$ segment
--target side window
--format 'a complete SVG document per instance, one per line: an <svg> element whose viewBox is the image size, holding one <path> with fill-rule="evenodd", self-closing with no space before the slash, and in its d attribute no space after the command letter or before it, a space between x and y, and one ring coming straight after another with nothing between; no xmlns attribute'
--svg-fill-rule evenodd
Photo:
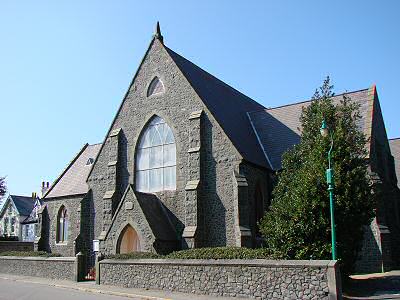
<svg viewBox="0 0 400 300"><path fill-rule="evenodd" d="M68 216L67 209L63 206L62 206L59 211L57 219L57 236L56 240L58 243L62 243L67 241L68 239Z"/></svg>
<svg viewBox="0 0 400 300"><path fill-rule="evenodd" d="M11 220L11 233L14 233L15 231L15 224L16 222L15 217L12 217Z"/></svg>

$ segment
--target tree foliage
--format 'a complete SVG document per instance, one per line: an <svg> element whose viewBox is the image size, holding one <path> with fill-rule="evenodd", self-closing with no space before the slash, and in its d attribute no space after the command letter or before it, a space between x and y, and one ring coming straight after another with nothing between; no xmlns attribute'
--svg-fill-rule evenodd
<svg viewBox="0 0 400 300"><path fill-rule="evenodd" d="M351 271L363 238L363 225L369 225L374 214L374 199L368 174L366 156L366 140L364 134L357 128L357 123L360 119L359 106L345 94L339 104L335 105L332 100L333 88L328 77L314 95L311 104L303 109L301 117L302 133L300 143L283 155L282 171L278 176L278 182L273 192L273 199L270 208L260 223L260 229L266 240L267 247L277 256L284 258L297 259L331 259L331 238L329 200L325 172L328 166L327 155L330 145L330 137L323 138L320 133L322 119L326 120L334 142L332 155L335 183L335 216L338 258L342 260L345 272Z"/></svg>
<svg viewBox="0 0 400 300"><path fill-rule="evenodd" d="M0 201L6 193L7 191L5 180L5 177L0 177Z"/></svg>

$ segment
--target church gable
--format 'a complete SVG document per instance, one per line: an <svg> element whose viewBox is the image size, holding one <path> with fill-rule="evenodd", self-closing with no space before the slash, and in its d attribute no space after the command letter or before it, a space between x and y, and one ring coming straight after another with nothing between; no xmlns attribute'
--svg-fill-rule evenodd
<svg viewBox="0 0 400 300"><path fill-rule="evenodd" d="M177 236L172 224L161 202L153 195L148 194L138 198L131 186L128 186L115 213L110 226L106 233L102 238L102 250L106 253L121 253L121 240L125 232L126 228L130 228L137 234L137 248L131 251L159 252L158 253L168 252L177 249Z"/></svg>

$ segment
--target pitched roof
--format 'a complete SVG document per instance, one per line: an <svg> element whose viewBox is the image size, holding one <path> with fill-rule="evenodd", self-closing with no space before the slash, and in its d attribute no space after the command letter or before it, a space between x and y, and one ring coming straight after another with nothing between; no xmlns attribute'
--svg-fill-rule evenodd
<svg viewBox="0 0 400 300"><path fill-rule="evenodd" d="M300 117L303 109L311 104L311 100L268 109L251 112L249 114L250 119L259 138L260 142L272 164L273 169L278 170L281 168L282 158L282 154L289 149L300 142L301 128ZM362 118L357 125L366 135L370 129L372 121L372 114L370 113L371 101L373 101L373 95L375 87L347 93L344 94L350 97L352 101L360 104L360 111ZM333 97L333 102L338 104L343 98L344 93Z"/></svg>
<svg viewBox="0 0 400 300"><path fill-rule="evenodd" d="M167 47L164 46L167 51L173 60L190 84L218 122L233 144L245 160L264 167L271 168L260 145L249 121L247 114L248 111L252 111L265 109L265 107L243 94L207 72Z"/></svg>
<svg viewBox="0 0 400 300"><path fill-rule="evenodd" d="M156 238L161 240L168 241L173 241L177 239L177 235L167 213L166 209L163 204L156 195L137 192L135 192L137 200Z"/></svg>
<svg viewBox="0 0 400 300"><path fill-rule="evenodd" d="M396 138L394 139L389 139L390 150L393 157L394 157L395 163L395 169L397 180L398 187L400 188L400 138Z"/></svg>
<svg viewBox="0 0 400 300"><path fill-rule="evenodd" d="M31 196L26 196L10 195L10 196L16 207L20 215L25 216L29 216L31 213L34 207L35 201Z"/></svg>
<svg viewBox="0 0 400 300"><path fill-rule="evenodd" d="M101 144L96 144L92 145L86 144L83 147L74 158L68 165L67 167L55 181L47 192L43 198L47 199L50 198L58 197L75 195L84 194L88 192L88 186L86 182L86 179L93 165L94 164L86 164L90 158L95 159L100 149Z"/></svg>

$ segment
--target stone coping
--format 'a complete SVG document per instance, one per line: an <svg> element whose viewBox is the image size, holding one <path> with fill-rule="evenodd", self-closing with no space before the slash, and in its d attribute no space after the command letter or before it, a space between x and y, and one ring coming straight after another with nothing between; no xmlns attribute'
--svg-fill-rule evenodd
<svg viewBox="0 0 400 300"><path fill-rule="evenodd" d="M287 268L300 268L309 267L313 268L324 267L334 267L337 263L337 261L329 260L279 260L257 259L105 259L100 261L100 264L111 264L156 265L177 265L200 266L208 265L215 266L250 266L269 267L278 268L282 267Z"/></svg>
<svg viewBox="0 0 400 300"><path fill-rule="evenodd" d="M71 262L75 262L76 257L39 257L31 256L33 257L27 256L0 256L0 260L14 260L33 261L54 261Z"/></svg>

